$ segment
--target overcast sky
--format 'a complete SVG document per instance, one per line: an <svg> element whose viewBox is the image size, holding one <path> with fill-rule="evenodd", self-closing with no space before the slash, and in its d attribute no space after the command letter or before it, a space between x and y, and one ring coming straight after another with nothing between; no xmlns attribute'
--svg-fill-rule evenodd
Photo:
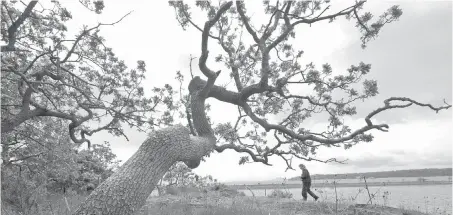
<svg viewBox="0 0 453 215"><path fill-rule="evenodd" d="M319 66L323 63L330 63L335 71L343 72L352 64L356 65L361 61L372 64L372 71L368 77L377 80L380 94L374 98L358 105L358 116L346 119L354 129L365 125L363 117L382 103L384 99L393 96L406 96L419 101L441 105L443 99L451 103L452 91L452 3L448 1L373 1L366 4L366 8L378 15L393 4L399 4L403 10L403 14L399 21L385 26L377 40L371 41L364 51L360 46L360 35L353 22L342 19L330 24L326 22L297 28L297 47L304 50L303 63L312 61ZM90 14L76 2L62 2L74 15L69 28L78 29L84 24L93 25L98 22L113 22L133 9L132 14L116 25L102 28L101 33L120 59L124 59L132 69L137 60L145 60L148 70L146 86L160 85L164 83L174 83L175 72L179 70L188 75L189 55L200 56L201 33L192 28L184 32L176 21L173 9L164 1L136 1L105 1L106 7L101 15ZM338 173L390 170L418 168L440 168L452 166L452 117L451 110L436 113L425 108L411 107L403 110L393 110L376 116L375 123L390 123L390 133L374 132L375 140L371 143L362 143L347 151L336 148L321 149L318 153L319 158L346 158L350 161L345 165L319 163L315 162L305 163L313 174ZM265 180L281 177L292 177L300 173L294 171L285 172L285 165L280 159L271 159L272 167L257 163L238 166L240 154L230 151L220 153L215 153L197 168L195 172L202 175L210 174L221 181L254 180ZM115 138L106 133L101 133L93 137L93 142L111 141L113 152L123 161L127 160L138 148L147 135L128 129L129 143L123 138ZM233 106L210 100L213 107L210 115L215 122L228 120L228 111L237 112ZM324 128L326 124L312 121L305 126L319 130ZM353 2L342 0L340 4L332 8L331 13ZM220 49L210 42L210 53L213 57ZM258 13L257 9L247 8L247 14ZM227 77L220 77L218 84L227 83ZM198 17L198 22L201 26L204 17ZM222 66L211 64L212 69L217 69ZM194 67L195 74L201 75L198 69Z"/></svg>

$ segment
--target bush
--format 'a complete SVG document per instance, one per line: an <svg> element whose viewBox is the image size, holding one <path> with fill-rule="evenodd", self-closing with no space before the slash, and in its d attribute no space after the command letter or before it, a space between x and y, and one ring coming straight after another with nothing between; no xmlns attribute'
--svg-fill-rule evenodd
<svg viewBox="0 0 453 215"><path fill-rule="evenodd" d="M242 192L238 192L238 196L246 196L246 194L245 193L241 191Z"/></svg>
<svg viewBox="0 0 453 215"><path fill-rule="evenodd" d="M267 197L272 198L292 198L293 196L293 194L288 191L277 190L273 190L271 194Z"/></svg>
<svg viewBox="0 0 453 215"><path fill-rule="evenodd" d="M210 190L215 191L229 190L228 186L224 184L220 183L214 183L216 184L208 185L208 186Z"/></svg>
<svg viewBox="0 0 453 215"><path fill-rule="evenodd" d="M177 195L191 193L199 193L201 192L199 188L187 186L185 187L181 186L175 187L177 186L170 186L166 188L165 193L171 195Z"/></svg>
<svg viewBox="0 0 453 215"><path fill-rule="evenodd" d="M229 188L227 185L219 183L215 183L217 184L206 185L205 187L198 188L200 187L186 186L167 186L163 192L163 190L160 192L170 195L178 195L192 193L202 193L215 192L219 194L224 197L244 196L246 195L242 192L238 192L237 190Z"/></svg>

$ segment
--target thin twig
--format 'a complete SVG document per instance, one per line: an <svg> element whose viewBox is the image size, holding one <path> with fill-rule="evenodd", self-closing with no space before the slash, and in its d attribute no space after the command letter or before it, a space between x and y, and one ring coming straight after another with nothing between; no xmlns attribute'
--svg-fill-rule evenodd
<svg viewBox="0 0 453 215"><path fill-rule="evenodd" d="M369 201L366 203L371 202L369 203L374 204L372 202L372 198L370 193L366 179L366 178L364 175L363 178L365 183L365 187L367 191L369 197Z"/></svg>

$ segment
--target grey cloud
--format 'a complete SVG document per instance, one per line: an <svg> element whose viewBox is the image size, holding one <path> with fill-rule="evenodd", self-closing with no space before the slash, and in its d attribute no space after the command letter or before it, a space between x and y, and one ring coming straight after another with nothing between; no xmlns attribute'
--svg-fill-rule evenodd
<svg viewBox="0 0 453 215"><path fill-rule="evenodd" d="M333 58L339 57L344 58L344 62L353 64L362 61L372 64L372 70L368 77L378 80L380 94L374 98L361 105L359 111L369 111L378 105L382 105L383 100L392 96L406 96L423 102L441 105L444 98L451 103L452 91L452 15L451 10L452 2L435 1L430 3L424 2L402 2L401 7L404 13L399 21L385 26L378 38L370 43L368 48L364 50L360 49L359 41L333 55ZM396 121L403 116L425 117L427 109L411 107L402 111L397 111L393 114L381 115L385 120ZM424 14L419 14L420 7L424 7ZM451 112L442 117L451 117Z"/></svg>
<svg viewBox="0 0 453 215"><path fill-rule="evenodd" d="M356 158L351 159L348 163L347 165L356 167L361 168L375 168L389 166L400 166L405 164L399 160L394 156L390 156L384 155L382 156L368 155L367 156Z"/></svg>
<svg viewBox="0 0 453 215"><path fill-rule="evenodd" d="M375 97L363 102L359 101L355 103L358 114L353 118L363 118L369 113L379 107L384 106L383 101L389 97L398 96L408 97L424 103L428 103L438 106L444 105L443 98L451 104L452 92L452 15L451 11L452 3L448 1L424 2L400 2L404 13L400 20L385 26L377 39L370 42L365 50L361 49L356 29L347 28L355 42L343 49L335 52L324 61L331 62L341 60L338 66L333 65L333 69L347 68L352 64L356 65L361 61L372 64L371 73L364 78L377 80L380 94ZM418 119L439 119L452 117L452 111L442 111L437 114L425 107L413 107L389 110L378 114L375 118L390 124L408 122ZM325 117L316 117L312 118L316 121L321 120L325 121ZM278 121L280 117L276 117Z"/></svg>
<svg viewBox="0 0 453 215"><path fill-rule="evenodd" d="M429 166L452 166L452 159L451 148L447 151L443 151L439 150L439 153L428 155L430 156L425 156L416 163L420 163L420 165Z"/></svg>
<svg viewBox="0 0 453 215"><path fill-rule="evenodd" d="M394 150L389 152L391 153L389 154L393 154L395 156L404 156L408 154L411 154L406 151L402 150Z"/></svg>
<svg viewBox="0 0 453 215"><path fill-rule="evenodd" d="M423 155L411 152L400 150L396 150L394 151L390 151L385 154L380 155L378 151L376 154L366 154L360 157L350 158L346 165L348 168L357 169L373 169L380 168L384 169L393 168L403 167L412 168L420 168L443 167L452 167L452 157L451 153L448 153ZM337 166L343 164L333 164Z"/></svg>

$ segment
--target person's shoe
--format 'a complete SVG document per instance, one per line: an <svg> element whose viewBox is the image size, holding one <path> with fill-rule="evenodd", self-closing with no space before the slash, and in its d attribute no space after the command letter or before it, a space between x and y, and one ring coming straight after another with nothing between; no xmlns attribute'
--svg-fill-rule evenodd
<svg viewBox="0 0 453 215"><path fill-rule="evenodd" d="M316 201L320 198L318 197L314 198L314 200Z"/></svg>

